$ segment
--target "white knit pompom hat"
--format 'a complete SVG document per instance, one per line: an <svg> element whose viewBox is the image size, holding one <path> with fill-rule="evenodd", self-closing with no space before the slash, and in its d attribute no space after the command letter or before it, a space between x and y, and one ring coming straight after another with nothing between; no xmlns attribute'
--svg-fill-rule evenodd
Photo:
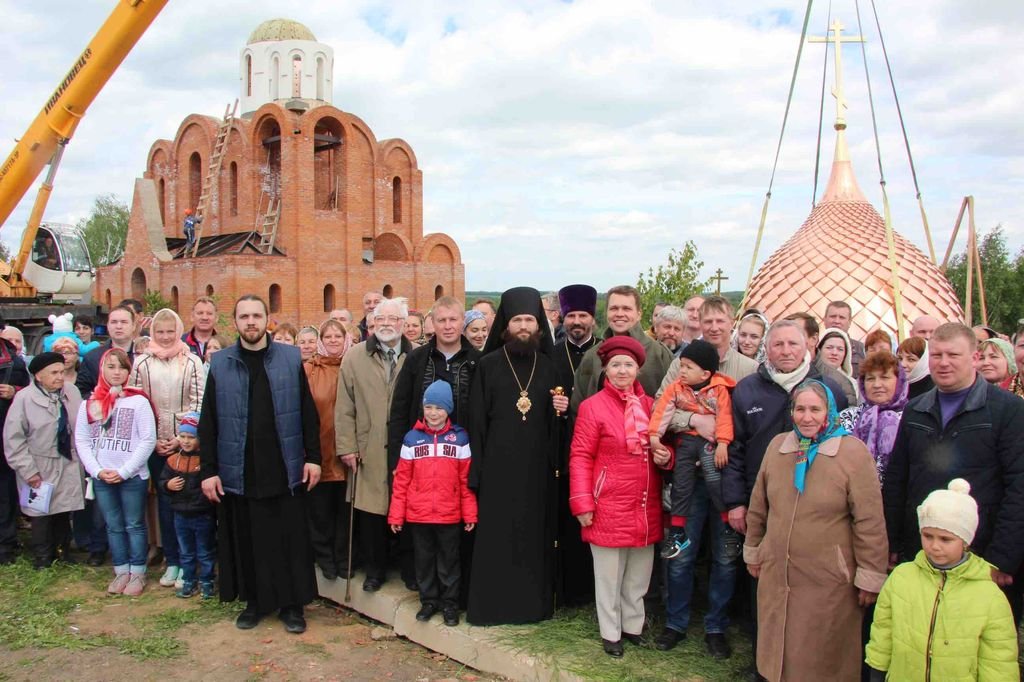
<svg viewBox="0 0 1024 682"><path fill-rule="evenodd" d="M946 490L936 490L929 494L917 509L919 528L931 527L945 530L958 536L968 544L972 542L979 522L977 502L970 496L970 484L963 478L952 479Z"/></svg>

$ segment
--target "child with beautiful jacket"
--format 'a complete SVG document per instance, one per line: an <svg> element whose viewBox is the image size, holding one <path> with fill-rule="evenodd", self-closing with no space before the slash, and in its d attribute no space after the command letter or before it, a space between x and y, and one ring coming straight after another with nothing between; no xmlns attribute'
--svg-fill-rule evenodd
<svg viewBox="0 0 1024 682"><path fill-rule="evenodd" d="M475 493L467 487L471 453L467 433L462 427L452 424L448 417L454 406L452 390L447 382L438 379L425 390L423 398L423 418L404 437L399 463L395 471L388 518L392 531L398 533L406 523L412 537L416 577L422 606L415 618L426 623L437 611L443 611L444 624L451 626L458 625L458 600L461 575L459 555L461 523L467 532L473 529L477 520L477 504Z"/></svg>
<svg viewBox="0 0 1024 682"><path fill-rule="evenodd" d="M913 560L897 567L884 584L877 603L865 660L872 670L872 682L891 680L978 680L982 682L1011 682L1020 680L1016 627L1007 598L992 579L993 566L968 550L978 525L978 509L965 479L954 479L945 490L933 491L917 509L923 548Z"/></svg>

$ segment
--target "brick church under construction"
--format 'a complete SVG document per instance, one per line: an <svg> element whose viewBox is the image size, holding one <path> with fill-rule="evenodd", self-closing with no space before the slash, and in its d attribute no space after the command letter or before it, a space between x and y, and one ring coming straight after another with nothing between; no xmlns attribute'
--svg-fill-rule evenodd
<svg viewBox="0 0 1024 682"><path fill-rule="evenodd" d="M387 297L406 296L414 309L427 310L441 295L465 296L464 269L458 247L446 233L422 234L422 175L412 148L402 139L377 140L366 122L331 105L333 50L296 22L278 19L262 23L250 37L240 57L240 114L227 113L223 121L204 115L188 115L172 140L157 140L149 151L145 174L135 182L125 253L117 263L98 268L93 298L108 306L126 297L142 298L147 290L157 291L185 315L196 296L218 295L224 308L244 293L258 293L268 301L272 318L302 323L318 323L331 309L347 307L359 318L363 293L377 290ZM186 208L203 218L197 227L198 249L186 254L182 225Z"/></svg>

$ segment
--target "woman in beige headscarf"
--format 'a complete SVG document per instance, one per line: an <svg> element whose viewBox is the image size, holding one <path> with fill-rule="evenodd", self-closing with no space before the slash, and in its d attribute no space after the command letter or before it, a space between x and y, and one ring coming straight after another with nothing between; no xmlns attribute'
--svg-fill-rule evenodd
<svg viewBox="0 0 1024 682"><path fill-rule="evenodd" d="M200 411L205 383L205 374L201 358L191 353L182 339L184 332L183 322L174 311L166 308L158 311L153 317L151 327L151 340L146 355L136 359L128 384L145 391L154 406L157 424L157 442L155 450L148 461L152 480L159 480L166 458L179 450L176 434L177 418L184 413ZM157 493L158 507L159 535L167 567L159 582L163 586L175 586L181 576L178 545L168 493L160 489Z"/></svg>

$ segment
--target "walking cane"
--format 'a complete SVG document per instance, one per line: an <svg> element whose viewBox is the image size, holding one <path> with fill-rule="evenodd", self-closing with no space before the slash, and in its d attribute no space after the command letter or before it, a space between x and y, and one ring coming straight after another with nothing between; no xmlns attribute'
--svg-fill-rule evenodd
<svg viewBox="0 0 1024 682"><path fill-rule="evenodd" d="M351 487L351 497L348 540L347 568L346 587L344 599L346 603L351 602L351 585L353 577L353 535L356 495L356 487L358 476L358 469L359 463L357 459L357 466L352 470Z"/></svg>

